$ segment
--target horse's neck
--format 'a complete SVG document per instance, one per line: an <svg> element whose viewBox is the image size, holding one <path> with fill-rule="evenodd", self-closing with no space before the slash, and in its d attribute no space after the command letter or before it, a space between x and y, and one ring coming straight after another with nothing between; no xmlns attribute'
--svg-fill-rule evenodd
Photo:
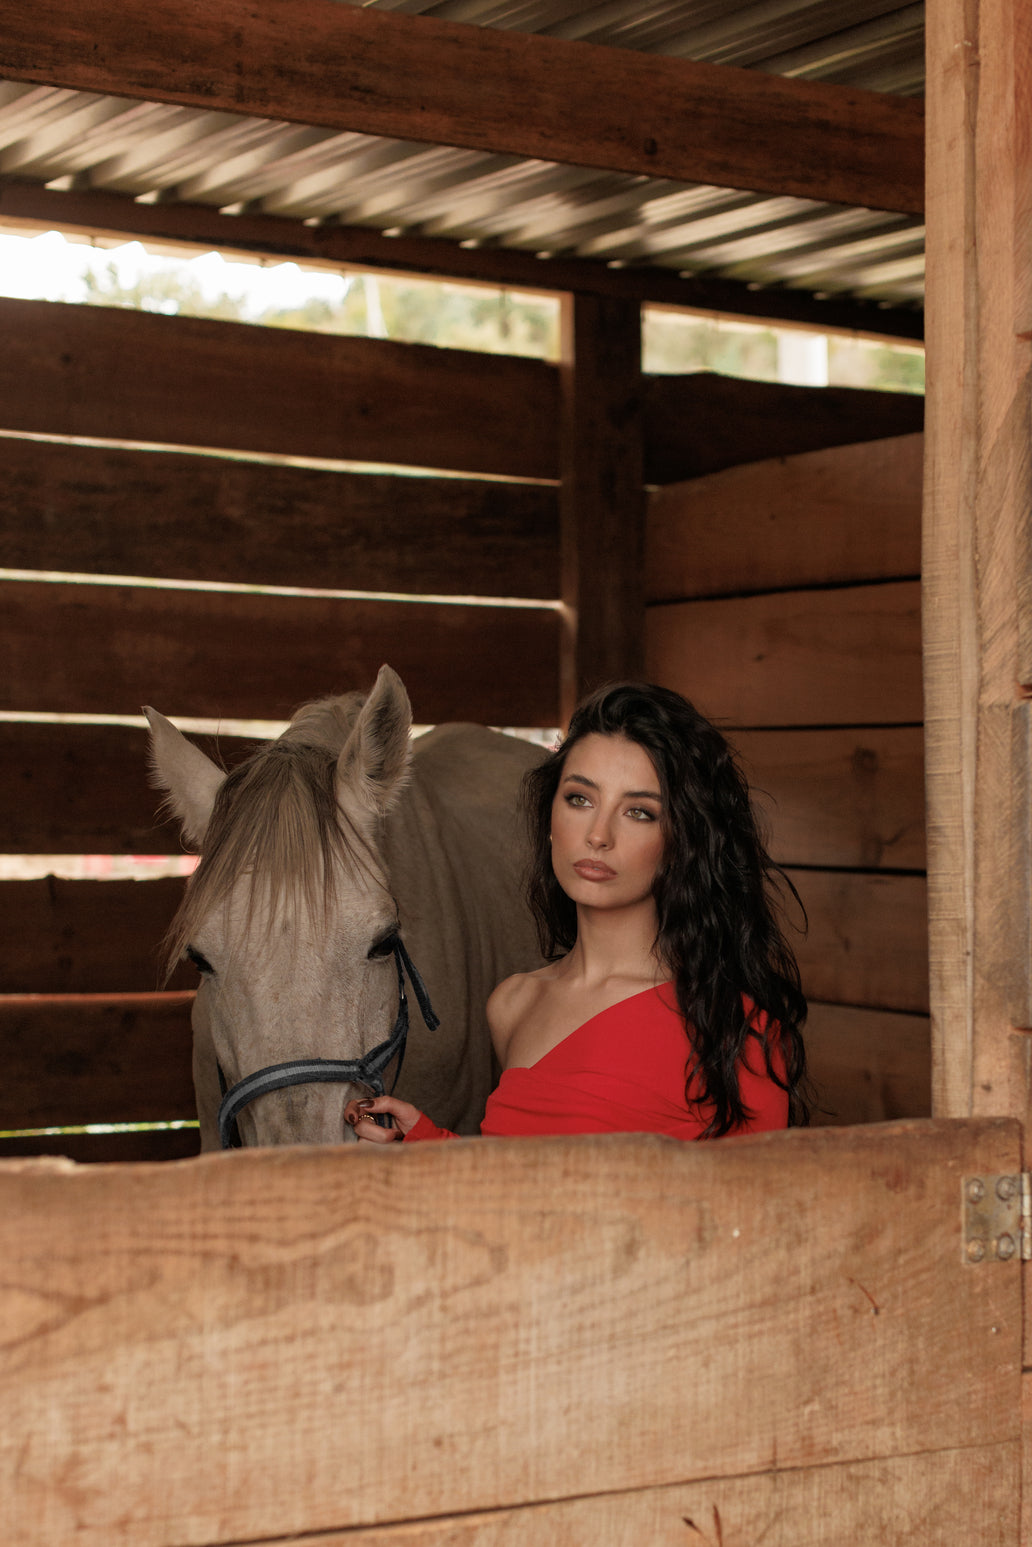
<svg viewBox="0 0 1032 1547"><path fill-rule="evenodd" d="M489 950L524 932L514 916L522 912L520 894L525 857L515 816L518 787L524 770L537 755L532 748L476 727L448 726L415 742L411 779L385 826L384 853L392 888L401 906L403 925L408 913L419 932L436 929L432 912L457 925L469 946L474 936Z"/></svg>

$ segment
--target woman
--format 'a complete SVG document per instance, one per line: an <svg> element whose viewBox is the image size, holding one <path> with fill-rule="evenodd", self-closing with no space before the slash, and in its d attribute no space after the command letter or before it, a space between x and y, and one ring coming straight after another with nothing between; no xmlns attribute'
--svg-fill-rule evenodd
<svg viewBox="0 0 1032 1547"><path fill-rule="evenodd" d="M486 1012L503 1077L486 1105L483 1135L648 1131L694 1140L808 1122L804 1051L800 1031L807 1012L795 961L777 920L772 889L782 877L763 846L742 774L724 737L682 696L661 687L630 683L605 687L580 705L559 748L526 777L524 791L534 849L529 893L547 966L503 980L490 997ZM349 1104L347 1116L358 1138L377 1143L453 1137L408 1103L387 1096ZM394 1128L377 1127L372 1114L389 1114Z"/></svg>

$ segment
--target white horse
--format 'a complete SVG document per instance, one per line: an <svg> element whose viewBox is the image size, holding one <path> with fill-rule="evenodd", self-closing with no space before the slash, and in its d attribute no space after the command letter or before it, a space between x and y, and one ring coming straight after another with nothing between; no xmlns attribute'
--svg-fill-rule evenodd
<svg viewBox="0 0 1032 1547"><path fill-rule="evenodd" d="M377 1084L366 1059L398 1027L404 953L394 946L399 935L424 979L442 1026L431 1033L416 1012L396 1091L453 1130L476 1133L495 1074L484 1015L485 998L501 977L540 964L533 924L520 892L525 853L515 814L520 779L542 753L527 743L472 725L443 725L410 743L411 711L405 689L393 670L383 666L368 698L356 692L304 706L283 733L227 775L157 712L149 708L152 774L200 859L170 933L170 960L186 954L202 972L194 1009L194 1074L203 1149L220 1145L220 1080L232 1089L257 1071L296 1062L298 1083L246 1083L222 1112L222 1143L237 1120L245 1144L334 1143L354 1137L342 1118L345 1101ZM331 1077L321 1060L344 1061ZM394 1068L394 1045L382 1053Z"/></svg>

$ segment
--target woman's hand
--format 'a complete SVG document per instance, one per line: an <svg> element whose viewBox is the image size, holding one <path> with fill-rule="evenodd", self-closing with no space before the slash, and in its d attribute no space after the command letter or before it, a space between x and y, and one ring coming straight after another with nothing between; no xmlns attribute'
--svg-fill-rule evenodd
<svg viewBox="0 0 1032 1547"><path fill-rule="evenodd" d="M358 1139L373 1143L383 1144L398 1141L414 1127L421 1115L419 1108L391 1096L348 1101L343 1117ZM386 1113L393 1119L392 1127L381 1127L372 1120L372 1113Z"/></svg>

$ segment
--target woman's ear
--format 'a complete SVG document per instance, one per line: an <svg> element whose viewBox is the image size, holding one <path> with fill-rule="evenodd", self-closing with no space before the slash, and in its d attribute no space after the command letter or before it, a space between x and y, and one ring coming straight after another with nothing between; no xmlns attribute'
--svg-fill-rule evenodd
<svg viewBox="0 0 1032 1547"><path fill-rule="evenodd" d="M380 670L373 688L365 702L338 760L337 769L337 797L340 804L349 808L357 805L371 815L384 815L397 800L407 779L411 758L410 736L412 717L410 702L400 678L389 666L383 665Z"/></svg>
<svg viewBox="0 0 1032 1547"><path fill-rule="evenodd" d="M180 821L184 840L190 848L200 850L209 823L216 794L226 775L200 749L190 742L163 716L146 705L143 710L150 726L149 768L151 785L166 792L166 809Z"/></svg>

